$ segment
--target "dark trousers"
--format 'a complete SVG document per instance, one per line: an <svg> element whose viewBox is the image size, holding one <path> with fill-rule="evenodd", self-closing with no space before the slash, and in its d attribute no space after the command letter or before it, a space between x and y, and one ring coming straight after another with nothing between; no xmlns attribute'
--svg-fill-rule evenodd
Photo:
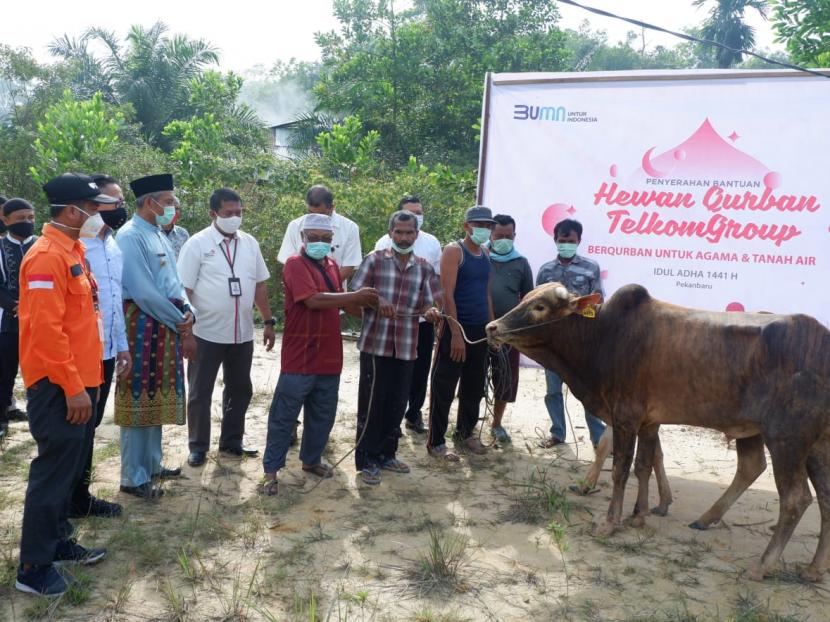
<svg viewBox="0 0 830 622"><path fill-rule="evenodd" d="M414 364L409 392L408 405L405 416L408 421L414 422L421 418L421 410L425 401L433 352L434 340L434 327L431 322L419 322L417 349L417 357Z"/></svg>
<svg viewBox="0 0 830 622"><path fill-rule="evenodd" d="M6 412L12 402L13 391L18 369L18 331L0 332L0 421L4 421L7 417Z"/></svg>
<svg viewBox="0 0 830 622"><path fill-rule="evenodd" d="M459 406L456 427L456 435L462 440L470 437L478 422L480 403L485 393L486 373L488 346L486 342L475 345L466 344L466 360L462 362L453 362L450 357L451 345L451 329L445 324L439 342L439 351L431 388L431 402L428 447L436 447L445 444L445 435L448 427L449 413L458 387ZM479 340L485 336L485 325L462 325L469 341Z"/></svg>
<svg viewBox="0 0 830 622"><path fill-rule="evenodd" d="M415 362L361 353L360 358L360 375L358 393L358 404L356 438L361 439L355 451L355 461L358 471L369 464L380 465L383 461L395 458L400 434L400 425L403 419L413 370Z"/></svg>
<svg viewBox="0 0 830 622"><path fill-rule="evenodd" d="M223 371L224 386L222 398L222 419L219 449L242 447L245 427L245 416L253 393L250 375L254 346L253 341L237 344L221 344L208 341L196 337L197 345L197 357L188 363L187 373L189 394L187 408L190 451L207 452L210 445L212 396L220 365Z"/></svg>
<svg viewBox="0 0 830 622"><path fill-rule="evenodd" d="M44 377L27 390L29 428L38 446L38 455L31 463L23 513L20 559L21 564L43 565L52 563L59 542L71 536L73 529L67 518L69 498L82 475L88 439L94 434L95 415L84 425L73 425L66 420L67 412L64 391ZM98 387L86 388L95 409Z"/></svg>
<svg viewBox="0 0 830 622"><path fill-rule="evenodd" d="M88 438L82 475L70 498L70 508L82 513L88 512L92 498L89 488L91 481L92 461L93 455L95 430L102 422L107 400L112 384L116 359L112 358L103 361L104 380L99 389L98 401L93 415L94 425Z"/></svg>

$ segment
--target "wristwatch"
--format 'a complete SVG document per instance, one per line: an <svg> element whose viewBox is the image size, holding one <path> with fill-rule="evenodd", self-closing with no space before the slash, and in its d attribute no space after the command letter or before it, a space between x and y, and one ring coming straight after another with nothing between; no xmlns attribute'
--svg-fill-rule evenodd
<svg viewBox="0 0 830 622"><path fill-rule="evenodd" d="M264 322L263 322L265 325L276 326L277 322L275 318L271 318L267 320L264 320Z"/></svg>

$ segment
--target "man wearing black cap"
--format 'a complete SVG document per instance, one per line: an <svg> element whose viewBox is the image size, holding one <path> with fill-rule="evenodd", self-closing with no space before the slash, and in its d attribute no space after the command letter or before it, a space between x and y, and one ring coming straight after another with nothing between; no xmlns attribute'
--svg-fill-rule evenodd
<svg viewBox="0 0 830 622"><path fill-rule="evenodd" d="M137 179L130 183L137 202L137 209L130 221L120 230L117 241L123 256L122 286L128 347L132 358L132 373L117 379L115 398L115 423L121 427L121 491L147 499L159 497L163 491L152 483L154 478L174 477L180 474L180 469L166 469L161 466L161 434L163 425L185 423L185 398L183 357L190 359L196 355L196 342L192 332L194 317L186 293L177 273L175 251L159 227L170 223L175 217L178 201L173 192L173 177L167 173Z"/></svg>
<svg viewBox="0 0 830 622"><path fill-rule="evenodd" d="M488 346L486 342L470 345L465 340L475 341L485 338L485 325L494 318L489 286L490 260L483 245L488 241L495 222L489 207L475 206L467 209L464 226L466 235L462 240L449 244L444 248L441 259L441 283L444 294L444 312L450 319L443 325L439 341L439 353L432 379L429 432L427 446L430 455L452 462L458 461L458 456L447 449L445 440L450 410L458 388L459 401L455 437L468 452L481 455L487 451L473 434L479 418L480 403L485 391Z"/></svg>
<svg viewBox="0 0 830 622"><path fill-rule="evenodd" d="M38 448L38 454L31 464L24 507L19 568L15 587L24 592L54 596L66 592L69 582L54 568L58 564L73 563L92 564L106 556L105 549L85 549L72 539L73 528L67 519L69 497L82 473L88 437L95 427L92 416L102 378L102 334L97 299L97 283L89 270L79 238L97 235L102 222L97 212L98 204L114 202L112 198L101 194L91 178L77 174L65 174L49 181L43 188L49 199L51 220L22 262L20 273L19 323L20 327L20 365L27 391L29 426Z"/></svg>
<svg viewBox="0 0 830 622"><path fill-rule="evenodd" d="M26 420L26 412L13 406L13 390L18 370L18 330L19 270L24 256L34 243L37 236L34 235L34 207L27 201L18 197L4 202L0 208L0 220L7 229L6 235L0 238L0 440L6 435L8 420Z"/></svg>

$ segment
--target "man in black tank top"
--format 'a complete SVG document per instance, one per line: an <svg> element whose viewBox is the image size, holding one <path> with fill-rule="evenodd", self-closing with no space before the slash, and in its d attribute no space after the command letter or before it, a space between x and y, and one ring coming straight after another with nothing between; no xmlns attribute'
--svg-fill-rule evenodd
<svg viewBox="0 0 830 622"><path fill-rule="evenodd" d="M429 431L427 446L430 455L450 461L458 461L458 456L447 449L445 438L450 411L460 380L458 414L454 437L466 450L481 455L487 451L474 434L479 417L480 404L485 392L488 345L485 340L472 346L464 340L475 341L485 338L485 325L494 318L489 286L490 264L487 251L481 246L489 240L494 222L490 208L476 206L467 210L464 226L466 235L463 239L445 246L441 259L441 282L444 293L444 313L452 319L446 320L440 332L438 357L432 380Z"/></svg>

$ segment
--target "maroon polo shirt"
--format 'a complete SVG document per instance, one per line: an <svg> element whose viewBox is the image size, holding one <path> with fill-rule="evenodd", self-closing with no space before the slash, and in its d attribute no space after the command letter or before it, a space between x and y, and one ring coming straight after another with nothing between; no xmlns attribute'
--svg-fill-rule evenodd
<svg viewBox="0 0 830 622"><path fill-rule="evenodd" d="M340 327L339 309L312 310L302 302L317 293L328 293L332 291L315 263L323 267L335 292L343 292L338 265L327 256L321 263L299 255L288 258L282 276L285 296L285 323L281 354L281 372L308 375L340 375L343 363L343 351Z"/></svg>

